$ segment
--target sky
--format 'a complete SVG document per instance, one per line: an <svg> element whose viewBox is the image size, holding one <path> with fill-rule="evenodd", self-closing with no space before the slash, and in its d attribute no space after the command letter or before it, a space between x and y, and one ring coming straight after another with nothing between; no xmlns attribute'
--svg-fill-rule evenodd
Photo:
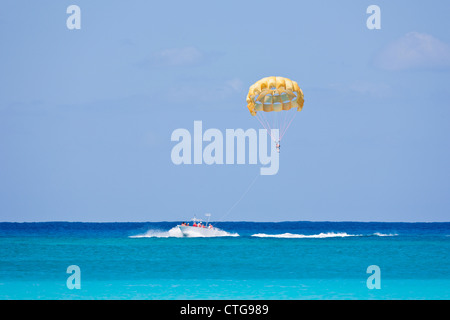
<svg viewBox="0 0 450 320"><path fill-rule="evenodd" d="M448 1L270 1L42 1L4 0L0 12L0 221L76 221L97 222L150 221L180 221L212 213L212 220L245 221L450 221L450 89L450 25ZM171 161L172 132L181 127L193 132L194 121L202 121L203 129L263 128L247 110L246 97L250 85L266 76L283 76L296 81L304 92L305 103L283 139L278 174L261 177L258 164L213 165L176 165ZM78 5L81 11L81 29L67 29L67 6ZM370 15L365 10L374 3L380 7L381 29L368 29L366 23Z"/></svg>

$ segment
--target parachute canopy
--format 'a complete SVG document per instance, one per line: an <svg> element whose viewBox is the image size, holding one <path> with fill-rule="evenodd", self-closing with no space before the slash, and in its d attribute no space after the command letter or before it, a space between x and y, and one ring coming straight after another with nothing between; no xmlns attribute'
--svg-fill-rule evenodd
<svg viewBox="0 0 450 320"><path fill-rule="evenodd" d="M284 77L273 76L264 78L250 86L246 101L247 101L247 106L252 116L256 116L257 119L272 138L278 145L298 112L288 111L293 108L297 108L297 111L301 111L304 103L304 96L302 91L296 82ZM272 133L272 129L278 129L279 135L275 137ZM280 110L284 112L279 114Z"/></svg>
<svg viewBox="0 0 450 320"><path fill-rule="evenodd" d="M274 111L277 112L285 110L289 110L296 107L297 111L301 111L303 107L304 101L303 93L296 82L284 77L273 76L261 79L252 85L249 90L246 101L247 101L247 106L251 114L255 116L258 111L270 112Z"/></svg>

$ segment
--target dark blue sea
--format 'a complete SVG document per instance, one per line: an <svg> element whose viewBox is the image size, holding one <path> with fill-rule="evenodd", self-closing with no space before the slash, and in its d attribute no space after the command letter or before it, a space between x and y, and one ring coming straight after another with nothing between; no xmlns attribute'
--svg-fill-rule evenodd
<svg viewBox="0 0 450 320"><path fill-rule="evenodd" d="M50 222L30 223L6 223L0 223L0 299L450 299L450 223L308 222L222 222L214 225L224 231L217 237L182 237L175 227L180 222L104 223Z"/></svg>

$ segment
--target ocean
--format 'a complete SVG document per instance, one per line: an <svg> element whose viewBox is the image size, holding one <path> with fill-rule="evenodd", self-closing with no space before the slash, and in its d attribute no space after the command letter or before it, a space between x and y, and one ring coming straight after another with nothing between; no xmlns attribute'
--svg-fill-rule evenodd
<svg viewBox="0 0 450 320"><path fill-rule="evenodd" d="M221 222L214 225L223 230L219 237L181 237L174 227L178 222L104 223L58 222L16 223L2 222L0 226L0 299L162 299L166 300L193 299L281 299L450 299L450 223L315 222ZM75 282L73 276L77 277L79 289L69 286ZM79 272L68 271L69 266L78 266Z"/></svg>

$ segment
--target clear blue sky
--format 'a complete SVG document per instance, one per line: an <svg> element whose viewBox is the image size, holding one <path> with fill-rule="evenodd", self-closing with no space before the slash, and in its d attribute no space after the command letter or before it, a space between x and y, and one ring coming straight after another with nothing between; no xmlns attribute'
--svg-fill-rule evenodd
<svg viewBox="0 0 450 320"><path fill-rule="evenodd" d="M172 131L178 128L192 129L194 120L202 120L205 128L260 128L259 124L247 111L245 99L249 85L266 76L279 75L296 80L305 94L305 104L284 138L278 175L260 176L244 199L226 216L224 220L279 221L287 220L378 221L449 221L450 213L450 25L448 1L153 1L2 1L0 14L0 221L143 221L182 220L211 211L213 218L220 219L241 196L258 173L258 165L174 165L170 159ZM81 30L68 30L66 9L71 3L81 7ZM366 9L371 3L381 7L381 30L368 30Z"/></svg>

